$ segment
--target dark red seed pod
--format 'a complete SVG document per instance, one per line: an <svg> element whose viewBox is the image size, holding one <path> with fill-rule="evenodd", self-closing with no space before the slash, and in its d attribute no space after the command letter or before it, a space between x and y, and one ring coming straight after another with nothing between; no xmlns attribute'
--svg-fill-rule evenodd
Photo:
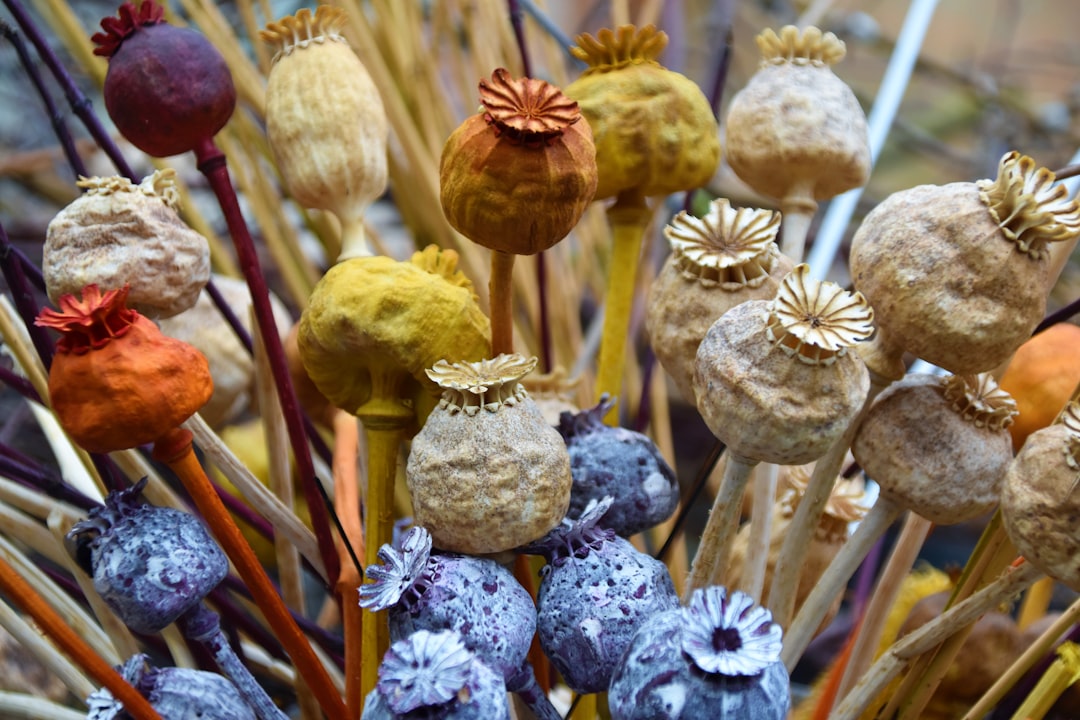
<svg viewBox="0 0 1080 720"><path fill-rule="evenodd" d="M120 6L118 16L104 19L101 24L103 32L94 35L95 53L110 58L104 86L104 99L109 116L126 139L151 156L164 157L188 152L213 137L228 121L236 105L236 90L224 58L204 36L194 30L172 26L165 22L163 8L152 0L145 0L137 10L129 1Z"/></svg>

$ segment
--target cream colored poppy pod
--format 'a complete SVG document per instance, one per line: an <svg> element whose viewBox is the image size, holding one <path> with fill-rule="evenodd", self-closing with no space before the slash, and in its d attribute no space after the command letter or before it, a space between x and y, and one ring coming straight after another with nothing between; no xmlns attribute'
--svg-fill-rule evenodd
<svg viewBox="0 0 1080 720"><path fill-rule="evenodd" d="M1060 422L1031 434L1013 461L1004 479L1001 497L1001 509L1007 533L1020 552L1039 569L1075 590L1080 592L1080 536L1077 529L1077 518L1080 513L1080 403L1073 401L1067 407Z"/></svg>
<svg viewBox="0 0 1080 720"><path fill-rule="evenodd" d="M1001 159L997 180L919 186L890 195L867 215L854 237L850 257L853 284L874 305L879 332L875 342L894 366L904 350L956 374L975 374L991 370L1004 363L1031 334L1045 313L1049 279L1048 244L1080 235L1080 206L1045 168L1037 168L1033 159L1011 151ZM896 374L868 358L871 368L885 374Z"/></svg>
<svg viewBox="0 0 1080 720"><path fill-rule="evenodd" d="M136 185L122 176L81 178L77 184L85 193L58 213L48 226L43 252L42 269L49 297L55 304L63 294L79 295L85 285L95 284L106 290L130 286L128 306L153 319L173 316L193 306L210 276L210 252L206 239L183 222L178 215L179 194L175 186L175 170L159 170Z"/></svg>
<svg viewBox="0 0 1080 720"><path fill-rule="evenodd" d="M738 457L754 462L794 465L815 461L837 440L862 406L869 389L869 374L858 356L846 351L872 333L873 312L860 293L850 294L832 282L815 282L808 277L809 266L801 264L785 277L773 301L756 300L743 303L725 313L710 328L698 349L693 384L699 411L712 432Z"/></svg>
<svg viewBox="0 0 1080 720"><path fill-rule="evenodd" d="M505 551L538 539L560 523L568 508L572 481L569 456L563 438L545 420L518 380L535 368L536 360L512 354L472 363L439 361L427 374L444 389L442 400L414 439L405 472L413 504L415 523L429 529L435 546L445 550L473 554L489 554Z"/></svg>
<svg viewBox="0 0 1080 720"><path fill-rule="evenodd" d="M812 217L819 202L866 183L870 169L870 155L866 118L852 90L830 69L845 56L845 44L834 35L809 26L801 34L795 26L785 26L778 34L769 28L755 38L762 56L761 66L742 90L732 98L725 124L727 160L734 172L757 192L781 200L781 209L788 223L791 216ZM793 248L784 242L783 251L798 260L803 247Z"/></svg>
<svg viewBox="0 0 1080 720"><path fill-rule="evenodd" d="M654 352L685 398L694 402L692 382L697 348L711 325L730 308L748 300L769 300L775 295L781 280L792 268L792 262L780 253L775 240L781 217L775 211L732 207L727 199L715 199L704 217L696 218L683 211L663 230L671 245L672 252L651 286L647 305L646 327Z"/></svg>
<svg viewBox="0 0 1080 720"><path fill-rule="evenodd" d="M332 212L342 224L342 259L370 255L364 232L363 214L368 205L385 191L388 176L387 165L388 123L379 92L365 68L340 32L347 20L344 9L323 5L313 14L306 8L267 26L259 36L276 50L266 89L266 117L268 138L290 193L302 206Z"/></svg>
<svg viewBox="0 0 1080 720"><path fill-rule="evenodd" d="M947 525L970 520L994 508L998 501L1000 484L1012 458L1011 437L1007 429L1016 413L1016 402L988 375L943 377L915 374L891 385L879 395L858 429L852 444L853 456L865 472L880 485L882 497L935 523Z"/></svg>
<svg viewBox="0 0 1080 720"><path fill-rule="evenodd" d="M210 399L198 412L210 426L217 428L234 421L252 409L255 398L255 367L251 353L247 351L205 290L193 307L179 314L161 321L159 325L164 334L192 345L207 358L213 382L213 393ZM243 280L222 276L213 276L215 285L242 326L251 333L251 298L249 289ZM280 336L287 333L292 323L288 310L276 295L271 294L271 307Z"/></svg>

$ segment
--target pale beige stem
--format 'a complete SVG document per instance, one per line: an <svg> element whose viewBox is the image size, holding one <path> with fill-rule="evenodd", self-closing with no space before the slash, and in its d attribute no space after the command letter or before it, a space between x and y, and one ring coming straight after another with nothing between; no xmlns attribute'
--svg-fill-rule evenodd
<svg viewBox="0 0 1080 720"><path fill-rule="evenodd" d="M891 646L861 679L833 713L829 720L855 720L889 682L896 678L913 658L943 642L957 630L973 622L989 609L1009 599L1022 591L1041 576L1041 572L1029 563L1024 562L1017 567L1012 567L989 585Z"/></svg>
<svg viewBox="0 0 1080 720"><path fill-rule="evenodd" d="M11 720L85 720L86 714L63 706L46 699L21 693L0 691L0 717L7 718Z"/></svg>
<svg viewBox="0 0 1080 720"><path fill-rule="evenodd" d="M804 184L794 186L780 203L782 217L781 234L781 252L795 263L802 262L805 251L805 246L810 226L817 209L817 203L813 198L812 185Z"/></svg>
<svg viewBox="0 0 1080 720"><path fill-rule="evenodd" d="M1013 663L995 682L961 720L977 720L986 716L1001 700L1012 687L1042 658L1048 653L1058 639L1076 623L1080 621L1080 598L1072 603Z"/></svg>
<svg viewBox="0 0 1080 720"><path fill-rule="evenodd" d="M356 217L350 218L340 218L341 226L341 250L337 259L337 263L347 259L362 257L371 257L373 253L368 243L365 225L362 216L358 213Z"/></svg>
<svg viewBox="0 0 1080 720"><path fill-rule="evenodd" d="M871 372L871 386L862 408L842 435L816 463L804 495L796 509L780 550L773 575L768 602L774 620L783 627L787 626L793 614L797 588L804 559L811 543L813 533L825 508L855 433L876 397L888 385L888 381Z"/></svg>
<svg viewBox="0 0 1080 720"><path fill-rule="evenodd" d="M873 507L859 524L855 532L841 548L817 582L784 635L781 657L790 672L794 668L833 604L838 593L842 593L851 577L873 546L903 511L902 507L883 497L879 497Z"/></svg>
<svg viewBox="0 0 1080 720"><path fill-rule="evenodd" d="M693 591L710 585L721 584L729 566L732 547L738 527L743 494L748 480L756 462L729 453L720 489L713 504L703 535L692 564L690 578L684 593L684 602L688 601Z"/></svg>
<svg viewBox="0 0 1080 720"><path fill-rule="evenodd" d="M899 537L894 546L887 563L878 580L874 591L864 611L864 618L837 693L837 697L843 697L870 665L880 642L880 637L890 609L895 601L903 581L911 570L921 548L933 525L930 521L915 513L908 513Z"/></svg>
<svg viewBox="0 0 1080 720"><path fill-rule="evenodd" d="M751 532L739 588L751 596L755 603L760 603L766 577L771 535L771 528L778 481L779 465L767 464L759 467L754 479L753 492L753 502L750 522Z"/></svg>

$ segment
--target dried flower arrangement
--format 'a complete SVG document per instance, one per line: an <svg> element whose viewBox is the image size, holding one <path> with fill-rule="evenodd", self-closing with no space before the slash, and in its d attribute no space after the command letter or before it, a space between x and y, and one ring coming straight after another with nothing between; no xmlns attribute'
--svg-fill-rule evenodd
<svg viewBox="0 0 1080 720"><path fill-rule="evenodd" d="M1054 584L1080 592L1076 512L1080 473L1080 389L1040 401L1045 425L1009 435L1018 404L995 380L1031 333L1046 328L1047 297L1080 235L1080 207L1050 170L1016 150L999 158L997 178L896 190L864 216L853 236L848 290L802 260L818 204L868 182L874 153L860 101L833 69L847 50L835 33L789 25L757 35L760 65L726 107L660 61L669 41L650 2L631 25L626 2L613 1L613 26L563 42L533 2L343 3L256 21L266 8L241 0L238 25L197 0L124 2L90 40L63 0L32 0L72 54L100 84L105 109L119 134L159 168L140 182L18 0L4 0L23 33L34 41L117 175L90 176L63 120L55 128L78 180L44 234L39 265L15 249L0 225L0 265L12 300L0 295L0 335L13 360L0 379L27 399L60 462L59 472L0 441L0 591L57 646L34 640L25 620L0 602L0 622L71 690L69 704L0 692L0 717L235 718L787 718L921 717L982 615L1026 592L1018 626L1044 618ZM1042 717L1080 673L1074 638L1046 654L1080 617L1074 602L1013 662L1001 662L964 717L1015 704L1019 717ZM931 527L967 522L993 512L950 597L905 636L885 628ZM820 691L801 705L790 680L813 637L831 625L848 581L899 517L905 527ZM689 491L680 496L667 379L717 440ZM686 517L714 466L720 479L707 522L686 553ZM397 247L367 215L389 190L413 248ZM713 191L721 159L757 196L745 203ZM193 198L193 185L207 188L234 246L229 250ZM246 417L260 423L258 447L229 446L227 427ZM668 238L671 257L652 272L652 236ZM198 176L167 165L159 159L192 151ZM908 373L911 356L933 363L947 374ZM249 536L272 540L272 563L253 551ZM266 478L238 458L262 453ZM663 214L672 194L685 194L685 210ZM752 520L741 524L744 497L752 480ZM1018 680L1045 657L1046 671L1025 685Z"/></svg>

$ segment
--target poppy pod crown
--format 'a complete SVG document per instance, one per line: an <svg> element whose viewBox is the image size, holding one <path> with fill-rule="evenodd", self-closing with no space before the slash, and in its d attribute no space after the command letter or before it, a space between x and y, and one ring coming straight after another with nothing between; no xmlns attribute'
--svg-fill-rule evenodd
<svg viewBox="0 0 1080 720"><path fill-rule="evenodd" d="M110 452L154 442L185 421L207 402L213 390L207 359L190 345L163 335L154 323L125 305L128 287L103 293L96 285L87 285L80 300L69 294L59 298L60 312L44 309L35 323L58 330L62 336L57 345L58 352L50 369L49 390L52 405L61 424L75 442L90 452Z"/></svg>

